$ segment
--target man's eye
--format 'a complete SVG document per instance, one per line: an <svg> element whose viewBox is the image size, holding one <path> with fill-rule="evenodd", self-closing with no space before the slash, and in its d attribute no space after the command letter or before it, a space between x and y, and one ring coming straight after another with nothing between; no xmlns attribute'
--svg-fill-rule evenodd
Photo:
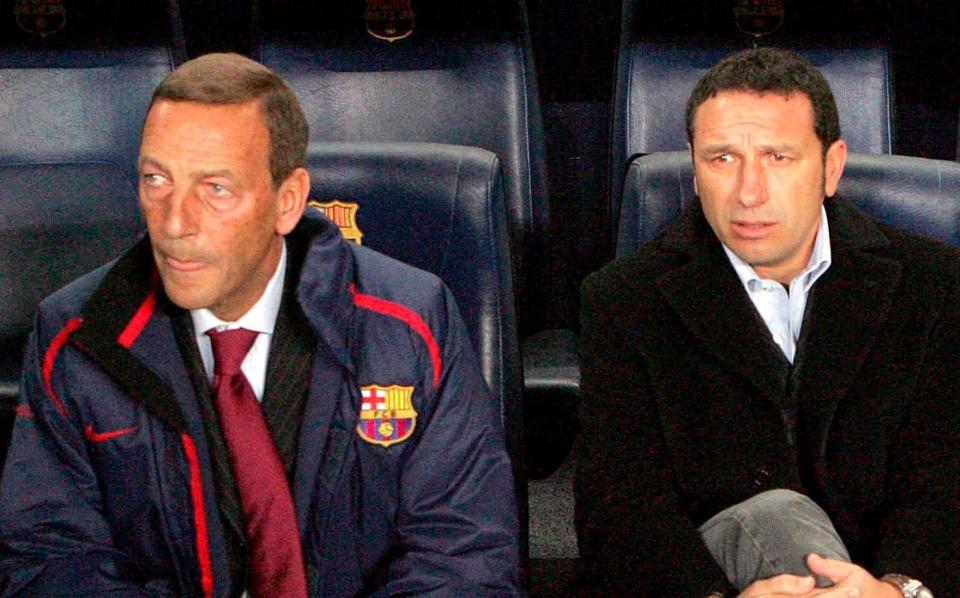
<svg viewBox="0 0 960 598"><path fill-rule="evenodd" d="M160 185L164 183L166 179L162 176L157 174L151 173L145 173L142 175L142 179L145 184L149 186L156 186Z"/></svg>
<svg viewBox="0 0 960 598"><path fill-rule="evenodd" d="M789 160L790 159L787 155L780 153L777 152L772 154L772 159L777 162L785 162Z"/></svg>
<svg viewBox="0 0 960 598"><path fill-rule="evenodd" d="M214 195L221 197L229 196L230 192L225 186L218 184L214 183L210 183L210 189Z"/></svg>
<svg viewBox="0 0 960 598"><path fill-rule="evenodd" d="M729 154L720 154L722 155L715 156L713 160L716 162L724 163L728 163L733 161L733 156Z"/></svg>

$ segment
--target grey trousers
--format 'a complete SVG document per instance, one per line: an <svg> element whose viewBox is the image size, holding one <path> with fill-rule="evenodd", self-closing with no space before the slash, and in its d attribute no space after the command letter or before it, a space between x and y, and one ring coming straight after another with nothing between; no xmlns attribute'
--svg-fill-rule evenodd
<svg viewBox="0 0 960 598"><path fill-rule="evenodd" d="M699 528L702 537L713 557L718 562L732 584L741 591L755 581L786 573L797 575L811 575L805 563L806 555L813 553L828 558L850 562L850 557L827 514L814 502L806 496L790 490L778 489L764 492L718 513ZM818 586L825 587L832 585L828 579L818 578Z"/></svg>

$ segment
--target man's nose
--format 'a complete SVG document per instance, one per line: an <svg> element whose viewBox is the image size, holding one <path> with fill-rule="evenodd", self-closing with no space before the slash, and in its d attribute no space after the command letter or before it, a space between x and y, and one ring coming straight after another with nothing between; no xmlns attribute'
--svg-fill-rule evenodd
<svg viewBox="0 0 960 598"><path fill-rule="evenodd" d="M767 186L766 173L760 160L753 159L749 159L744 161L740 174L739 201L744 207L752 207L761 205L767 201Z"/></svg>
<svg viewBox="0 0 960 598"><path fill-rule="evenodd" d="M194 215L194 211L196 207L196 196L190 188L181 190L176 190L170 195L163 214L162 229L164 234L170 238L180 238L192 235L196 230L196 221Z"/></svg>

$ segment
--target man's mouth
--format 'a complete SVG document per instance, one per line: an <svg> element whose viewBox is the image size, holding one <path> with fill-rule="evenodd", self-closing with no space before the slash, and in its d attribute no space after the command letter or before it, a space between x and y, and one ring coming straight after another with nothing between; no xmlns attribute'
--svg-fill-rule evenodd
<svg viewBox="0 0 960 598"><path fill-rule="evenodd" d="M776 225L776 222L764 221L732 221L732 229L737 236L744 239L755 239L767 237Z"/></svg>
<svg viewBox="0 0 960 598"><path fill-rule="evenodd" d="M168 255L164 255L163 258L164 263L172 270L185 273L197 271L205 267L206 263L203 261L186 258L181 258L179 259Z"/></svg>

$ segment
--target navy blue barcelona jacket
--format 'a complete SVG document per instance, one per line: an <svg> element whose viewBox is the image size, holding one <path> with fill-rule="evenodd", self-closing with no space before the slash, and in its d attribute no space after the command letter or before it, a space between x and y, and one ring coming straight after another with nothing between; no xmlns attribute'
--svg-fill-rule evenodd
<svg viewBox="0 0 960 598"><path fill-rule="evenodd" d="M476 357L450 292L435 277L343 240L333 223L306 215L294 234L311 236L295 295L318 339L299 434L292 486L312 596L393 595L474 596L518 594L518 527L510 464L504 446L499 409L482 380ZM230 587L224 530L216 499L211 460L195 392L171 324L171 310L153 269L147 238L124 256L64 288L41 304L29 343L13 440L0 487L0 577L2 595L87 596L226 596ZM377 403L390 400L395 420L377 420Z"/></svg>

